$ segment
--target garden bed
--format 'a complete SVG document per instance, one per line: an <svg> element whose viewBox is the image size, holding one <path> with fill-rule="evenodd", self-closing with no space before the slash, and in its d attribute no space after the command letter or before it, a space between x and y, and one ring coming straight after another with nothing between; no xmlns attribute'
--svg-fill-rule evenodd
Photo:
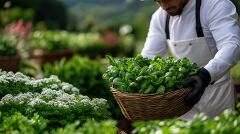
<svg viewBox="0 0 240 134"><path fill-rule="evenodd" d="M21 58L19 57L21 56L0 56L0 68L5 71L10 71L17 72L19 68Z"/></svg>
<svg viewBox="0 0 240 134"><path fill-rule="evenodd" d="M36 50L32 52L31 56L31 60L37 64L41 66L42 66L47 63L53 64L56 61L58 61L62 59L63 58L70 59L74 54L75 53L71 50L62 50L49 52L40 50Z"/></svg>

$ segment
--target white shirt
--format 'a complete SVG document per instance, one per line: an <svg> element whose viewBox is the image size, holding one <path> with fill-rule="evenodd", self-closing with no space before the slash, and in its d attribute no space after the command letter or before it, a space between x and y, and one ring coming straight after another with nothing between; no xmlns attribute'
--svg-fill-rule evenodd
<svg viewBox="0 0 240 134"><path fill-rule="evenodd" d="M210 50L214 57L204 68L208 70L211 76L211 81L219 79L222 76L239 60L240 56L240 31L239 26L237 20L237 15L235 7L229 0L202 0L200 15L201 23L203 28L203 32ZM148 35L141 54L145 57L152 58L156 55L161 55L166 58L168 51L165 29L166 17L166 12L160 7L152 16L149 29ZM184 8L181 15L173 16L170 17L169 25L170 37L171 40L178 41L188 40L197 37L195 26L196 25L195 12L196 0L189 0L189 1Z"/></svg>

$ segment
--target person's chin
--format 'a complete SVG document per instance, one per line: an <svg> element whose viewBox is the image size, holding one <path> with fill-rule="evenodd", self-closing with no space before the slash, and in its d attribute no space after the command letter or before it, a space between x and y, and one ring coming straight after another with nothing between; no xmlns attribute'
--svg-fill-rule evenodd
<svg viewBox="0 0 240 134"><path fill-rule="evenodd" d="M172 12L168 12L167 11L168 15L173 16L180 15L182 13L178 11L170 11Z"/></svg>
<svg viewBox="0 0 240 134"><path fill-rule="evenodd" d="M168 15L173 16L179 15L175 12L168 12L167 11Z"/></svg>

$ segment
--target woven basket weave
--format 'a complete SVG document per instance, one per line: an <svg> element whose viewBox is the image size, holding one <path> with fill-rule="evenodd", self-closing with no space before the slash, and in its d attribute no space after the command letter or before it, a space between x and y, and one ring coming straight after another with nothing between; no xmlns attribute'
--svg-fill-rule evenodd
<svg viewBox="0 0 240 134"><path fill-rule="evenodd" d="M175 91L173 92L169 92L162 95L152 94L145 95L136 93L123 93L114 88L111 88L111 91L113 94L123 114L127 119L131 121L140 120L157 120L167 119L183 115L185 113L191 109L191 107L185 105L184 100L184 96L192 90L188 88L183 88Z"/></svg>

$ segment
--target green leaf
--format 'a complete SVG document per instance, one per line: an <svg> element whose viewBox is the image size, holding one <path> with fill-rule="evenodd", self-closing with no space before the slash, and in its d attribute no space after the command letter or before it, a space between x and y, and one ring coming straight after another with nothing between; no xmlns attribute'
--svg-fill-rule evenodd
<svg viewBox="0 0 240 134"><path fill-rule="evenodd" d="M108 55L106 55L107 58L111 65L116 66L117 66L117 64L115 60L114 60L112 56Z"/></svg>
<svg viewBox="0 0 240 134"><path fill-rule="evenodd" d="M163 94L165 91L165 86L161 85L160 84L159 88L158 88L156 93L159 94Z"/></svg>
<svg viewBox="0 0 240 134"><path fill-rule="evenodd" d="M144 76L140 76L136 78L136 81L139 82L143 80L144 78Z"/></svg>
<svg viewBox="0 0 240 134"><path fill-rule="evenodd" d="M154 93L155 91L155 87L154 86L150 84L146 90L145 89L144 94Z"/></svg>
<svg viewBox="0 0 240 134"><path fill-rule="evenodd" d="M119 78L114 78L112 83L113 85L117 85L121 84L120 81L121 83L121 79Z"/></svg>

